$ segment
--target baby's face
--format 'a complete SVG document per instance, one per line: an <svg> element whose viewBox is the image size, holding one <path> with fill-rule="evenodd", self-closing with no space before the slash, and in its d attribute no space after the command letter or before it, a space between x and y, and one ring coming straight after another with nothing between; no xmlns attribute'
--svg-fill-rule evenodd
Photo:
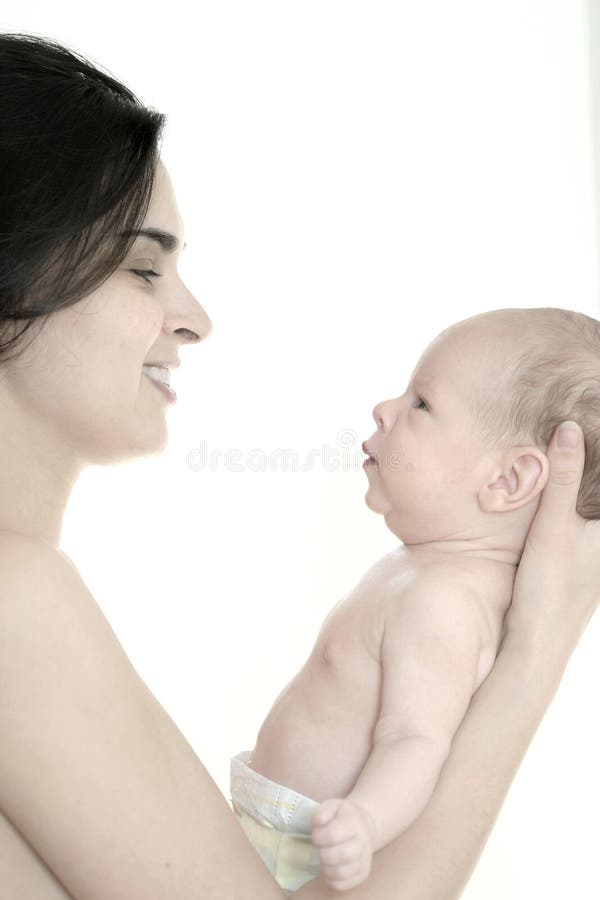
<svg viewBox="0 0 600 900"><path fill-rule="evenodd" d="M456 539L471 533L478 520L477 494L483 478L490 449L479 436L474 417L476 390L493 377L495 367L488 351L482 352L478 325L462 323L437 337L421 356L403 396L379 403L372 412L378 428L363 447L376 458L364 465L369 483L365 501L372 510L383 514L390 530L407 543L442 539L450 534Z"/></svg>

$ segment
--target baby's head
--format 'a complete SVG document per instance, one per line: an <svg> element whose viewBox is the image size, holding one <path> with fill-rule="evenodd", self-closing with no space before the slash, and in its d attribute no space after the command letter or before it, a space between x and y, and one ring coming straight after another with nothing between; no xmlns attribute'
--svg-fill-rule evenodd
<svg viewBox="0 0 600 900"><path fill-rule="evenodd" d="M376 405L373 413L378 430L363 446L377 461L365 464L370 486L365 499L369 508L384 514L388 527L408 545L443 540L491 542L498 540L521 550L549 472L545 450L558 423L575 419L585 431L586 461L577 510L585 518L600 518L600 322L582 314L554 308L496 310L460 322L443 331L424 351L402 396Z"/></svg>

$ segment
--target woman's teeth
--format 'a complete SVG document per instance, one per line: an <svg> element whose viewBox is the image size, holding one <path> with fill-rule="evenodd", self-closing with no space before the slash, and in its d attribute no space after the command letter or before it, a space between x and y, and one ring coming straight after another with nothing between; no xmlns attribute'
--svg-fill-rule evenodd
<svg viewBox="0 0 600 900"><path fill-rule="evenodd" d="M162 382L168 386L170 383L170 370L167 368L152 366L143 366L143 370L148 376L154 380Z"/></svg>

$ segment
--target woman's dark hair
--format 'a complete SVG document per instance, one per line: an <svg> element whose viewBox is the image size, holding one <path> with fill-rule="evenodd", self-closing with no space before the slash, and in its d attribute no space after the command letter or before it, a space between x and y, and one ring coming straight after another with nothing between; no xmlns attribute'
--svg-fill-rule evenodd
<svg viewBox="0 0 600 900"><path fill-rule="evenodd" d="M0 362L8 360L7 352L18 343L36 319L43 325L52 312L77 302L101 285L117 268L127 254L146 215L150 200L160 153L159 145L166 116L144 105L127 87L74 51L51 40L27 34L0 34ZM24 327L18 332L17 323L25 321Z"/></svg>

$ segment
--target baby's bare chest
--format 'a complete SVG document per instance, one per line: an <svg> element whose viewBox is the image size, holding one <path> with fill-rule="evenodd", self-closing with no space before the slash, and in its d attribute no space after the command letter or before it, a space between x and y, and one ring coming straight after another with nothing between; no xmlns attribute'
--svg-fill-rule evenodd
<svg viewBox="0 0 600 900"><path fill-rule="evenodd" d="M309 661L309 667L315 675L325 675L352 690L373 689L381 678L381 652L386 623L390 616L395 615L404 602L408 587L423 580L424 568L415 564L403 553L396 551L380 559L328 614L320 630ZM482 603L476 607L481 633L481 656L478 683L487 675L495 657L501 626L501 619L489 612L482 595ZM442 571L441 577L446 577L452 584L473 584L456 568Z"/></svg>
<svg viewBox="0 0 600 900"><path fill-rule="evenodd" d="M379 664L385 616L382 603L377 597L368 597L352 592L332 609L322 626L313 650L313 655L330 669L337 669L364 664Z"/></svg>
<svg viewBox="0 0 600 900"><path fill-rule="evenodd" d="M386 620L393 605L401 602L403 587L416 575L410 566L396 562L392 565L384 559L369 570L365 575L329 612L319 632L311 657L314 664L322 666L331 672L349 672L359 677L380 667L381 649Z"/></svg>

